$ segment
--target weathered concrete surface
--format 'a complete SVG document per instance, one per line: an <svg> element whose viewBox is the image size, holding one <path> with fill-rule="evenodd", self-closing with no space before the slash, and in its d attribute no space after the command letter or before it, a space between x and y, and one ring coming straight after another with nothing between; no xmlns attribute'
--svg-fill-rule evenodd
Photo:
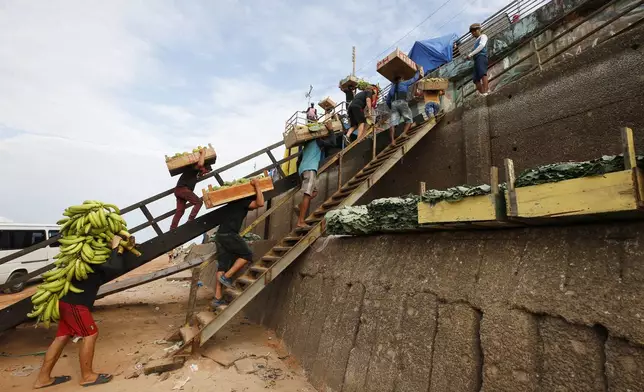
<svg viewBox="0 0 644 392"><path fill-rule="evenodd" d="M323 249L322 239L252 302L248 316L278 331L292 354L301 362L315 386L324 391L584 391L641 391L644 357L644 299L641 289L644 278L644 222L466 232L442 232L350 238L331 238Z"/></svg>
<svg viewBox="0 0 644 392"><path fill-rule="evenodd" d="M438 330L435 337L432 365L432 373L430 383L430 392L456 391L469 392L476 392L480 390L482 361L478 339L480 316L476 310L464 303L439 305L438 318Z"/></svg>

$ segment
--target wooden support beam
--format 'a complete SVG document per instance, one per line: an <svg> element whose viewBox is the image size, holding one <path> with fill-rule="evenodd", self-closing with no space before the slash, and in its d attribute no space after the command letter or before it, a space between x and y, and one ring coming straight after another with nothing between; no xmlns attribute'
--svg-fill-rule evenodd
<svg viewBox="0 0 644 392"><path fill-rule="evenodd" d="M624 157L624 161L625 169L629 170L637 167L636 154L634 143L633 132L631 128L626 127L621 129L622 143L622 148Z"/></svg>
<svg viewBox="0 0 644 392"><path fill-rule="evenodd" d="M159 236L163 234L163 232L160 228L157 222L154 221L154 218L149 210L146 205L141 205L140 209L147 220L152 226L157 235L159 235Z"/></svg>

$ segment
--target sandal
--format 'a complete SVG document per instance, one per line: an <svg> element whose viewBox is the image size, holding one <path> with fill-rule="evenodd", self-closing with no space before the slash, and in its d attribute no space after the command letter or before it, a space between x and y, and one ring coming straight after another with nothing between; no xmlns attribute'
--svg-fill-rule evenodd
<svg viewBox="0 0 644 392"><path fill-rule="evenodd" d="M91 383L81 384L81 386L85 387L103 384L107 383L112 380L113 376L110 374L101 374L103 373L99 374L95 381Z"/></svg>
<svg viewBox="0 0 644 392"><path fill-rule="evenodd" d="M71 376L55 376L53 382L47 385L33 388L36 389L40 389L44 388L61 384L67 382L71 380Z"/></svg>

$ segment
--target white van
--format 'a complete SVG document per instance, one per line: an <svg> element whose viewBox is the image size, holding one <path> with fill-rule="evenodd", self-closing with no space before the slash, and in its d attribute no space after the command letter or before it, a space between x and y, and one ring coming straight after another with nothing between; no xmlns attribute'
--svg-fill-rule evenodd
<svg viewBox="0 0 644 392"><path fill-rule="evenodd" d="M0 259L22 249L29 247L40 242L42 242L59 233L59 225L35 224L0 223ZM39 249L28 254L0 265L0 284L23 277L29 273L41 268L54 262L54 257L58 252L59 243L56 242L48 246ZM6 291L15 293L23 290L25 286L25 281L17 284ZM29 280L35 280L41 277L37 276Z"/></svg>

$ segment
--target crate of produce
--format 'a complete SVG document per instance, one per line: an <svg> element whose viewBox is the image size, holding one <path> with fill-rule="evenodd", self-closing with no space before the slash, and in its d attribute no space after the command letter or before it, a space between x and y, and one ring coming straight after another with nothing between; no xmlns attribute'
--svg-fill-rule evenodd
<svg viewBox="0 0 644 392"><path fill-rule="evenodd" d="M326 97L317 104L325 111L330 111L334 109L337 105L336 102L329 97Z"/></svg>
<svg viewBox="0 0 644 392"><path fill-rule="evenodd" d="M633 141L632 130L625 128L622 133L624 150L624 156L608 156L585 162L569 162L547 165L526 171L518 177L515 176L513 160L505 159L507 182L508 186L505 195L507 207L507 215L511 218L529 222L533 221L537 222L559 218L597 218L604 215L613 215L626 218L640 216L644 203L644 178L638 164Z"/></svg>
<svg viewBox="0 0 644 392"><path fill-rule="evenodd" d="M426 78L421 80L417 82L418 89L425 91L430 90L447 90L449 83L448 79L442 78Z"/></svg>
<svg viewBox="0 0 644 392"><path fill-rule="evenodd" d="M166 164L171 176L174 176L183 173L185 169L195 164L199 161L201 145L190 152L176 153L174 156L170 157L166 155ZM214 165L217 157L215 150L210 143L206 148L205 165Z"/></svg>
<svg viewBox="0 0 644 392"><path fill-rule="evenodd" d="M208 209L240 199L255 195L255 190L249 179L243 179L230 183L226 183L222 186L214 186L210 185L202 190L204 205ZM261 192L266 192L274 189L272 177L268 176L258 178Z"/></svg>
<svg viewBox="0 0 644 392"><path fill-rule="evenodd" d="M497 222L506 220L505 203L503 195L499 190L498 175L498 167L491 167L491 185L453 187L442 191L431 190L427 192L421 190L421 200L418 204L418 223L422 225L463 222Z"/></svg>
<svg viewBox="0 0 644 392"><path fill-rule="evenodd" d="M298 124L286 131L284 135L284 140L286 148L289 148L294 146L303 144L311 140L327 136L329 135L329 131L323 123L314 122L306 125Z"/></svg>
<svg viewBox="0 0 644 392"><path fill-rule="evenodd" d="M353 75L350 75L343 79L339 82L339 87L344 90L345 89L349 87L357 87L359 80L359 78Z"/></svg>
<svg viewBox="0 0 644 392"><path fill-rule="evenodd" d="M392 82L394 82L397 75L406 80L413 78L418 70L417 64L404 53L397 49L396 50L377 63L377 72Z"/></svg>

